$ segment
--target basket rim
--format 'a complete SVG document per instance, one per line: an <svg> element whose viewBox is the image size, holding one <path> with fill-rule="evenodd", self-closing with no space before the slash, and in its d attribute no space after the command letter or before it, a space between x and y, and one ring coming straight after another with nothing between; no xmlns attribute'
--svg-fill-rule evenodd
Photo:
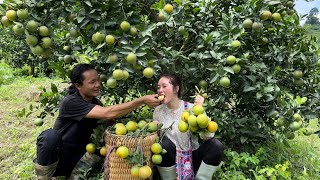
<svg viewBox="0 0 320 180"><path fill-rule="evenodd" d="M117 135L112 133L106 129L105 132L106 135L109 134L116 137L124 137L127 135ZM156 131L154 132L153 132L147 135L146 137L149 136L154 135L159 133ZM137 138L140 136L126 136L129 138Z"/></svg>

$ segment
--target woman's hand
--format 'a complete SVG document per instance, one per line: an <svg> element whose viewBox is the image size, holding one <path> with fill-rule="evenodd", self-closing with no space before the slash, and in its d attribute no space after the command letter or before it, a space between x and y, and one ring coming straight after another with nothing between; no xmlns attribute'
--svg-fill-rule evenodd
<svg viewBox="0 0 320 180"><path fill-rule="evenodd" d="M204 97L200 96L202 95L196 94L195 100L194 104L197 105L203 105L204 101Z"/></svg>

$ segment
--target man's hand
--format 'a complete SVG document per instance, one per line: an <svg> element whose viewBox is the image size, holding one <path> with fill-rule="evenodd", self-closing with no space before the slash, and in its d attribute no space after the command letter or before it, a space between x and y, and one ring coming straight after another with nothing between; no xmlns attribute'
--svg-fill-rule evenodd
<svg viewBox="0 0 320 180"><path fill-rule="evenodd" d="M144 104L148 105L150 107L154 107L159 105L161 101L158 99L158 95L157 94L153 94L151 95L146 95L142 97L141 97Z"/></svg>
<svg viewBox="0 0 320 180"><path fill-rule="evenodd" d="M197 105L203 105L204 101L204 97L200 96L202 95L196 94L195 100L194 104Z"/></svg>

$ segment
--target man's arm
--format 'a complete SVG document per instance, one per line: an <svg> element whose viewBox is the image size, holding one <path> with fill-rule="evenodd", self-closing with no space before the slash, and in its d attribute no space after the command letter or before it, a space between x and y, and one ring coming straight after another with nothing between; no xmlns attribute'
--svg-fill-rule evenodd
<svg viewBox="0 0 320 180"><path fill-rule="evenodd" d="M146 104L147 105L151 107L152 107L156 106L160 104L160 102L157 98L158 95L154 94L152 95L148 95L141 97L129 102L115 105L107 106L109 107L104 107L97 105L85 116L86 118L99 119L111 119L118 118L129 113L142 105Z"/></svg>

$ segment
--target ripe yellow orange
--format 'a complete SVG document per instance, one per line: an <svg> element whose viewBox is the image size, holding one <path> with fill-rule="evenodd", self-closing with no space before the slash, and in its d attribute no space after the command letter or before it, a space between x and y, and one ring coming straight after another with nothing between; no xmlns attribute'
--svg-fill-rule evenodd
<svg viewBox="0 0 320 180"><path fill-rule="evenodd" d="M115 130L116 135L125 135L127 132L127 130L125 126L120 126L122 125L116 127L116 132Z"/></svg>
<svg viewBox="0 0 320 180"><path fill-rule="evenodd" d="M140 167L139 172L139 177L143 179L145 179L149 178L152 174L152 169L147 165Z"/></svg>
<svg viewBox="0 0 320 180"><path fill-rule="evenodd" d="M162 161L162 156L159 154L153 154L152 157L152 162L155 164L160 164Z"/></svg>
<svg viewBox="0 0 320 180"><path fill-rule="evenodd" d="M120 126L126 126L122 123L117 123L113 126L116 128Z"/></svg>
<svg viewBox="0 0 320 180"><path fill-rule="evenodd" d="M129 153L129 149L128 148L124 146L121 146L117 148L116 153L117 157L124 159L124 158L128 157Z"/></svg>
<svg viewBox="0 0 320 180"><path fill-rule="evenodd" d="M103 146L102 148L101 146L100 153L102 156L106 156L107 152L107 150L105 146Z"/></svg>
<svg viewBox="0 0 320 180"><path fill-rule="evenodd" d="M126 125L126 129L129 131L133 132L137 130L138 128L137 123L134 121L128 121Z"/></svg>
<svg viewBox="0 0 320 180"><path fill-rule="evenodd" d="M214 121L210 121L208 124L207 129L209 132L214 133L216 132L218 128L218 124Z"/></svg>
<svg viewBox="0 0 320 180"><path fill-rule="evenodd" d="M90 143L86 145L86 148L87 152L92 153L92 154L95 153L96 148L95 144L91 143Z"/></svg>
<svg viewBox="0 0 320 180"><path fill-rule="evenodd" d="M164 11L169 14L171 14L173 11L173 6L170 4L166 4L164 7Z"/></svg>
<svg viewBox="0 0 320 180"><path fill-rule="evenodd" d="M184 121L180 120L182 121L179 121L178 126L178 128L180 132L186 132L188 129L188 124Z"/></svg>
<svg viewBox="0 0 320 180"><path fill-rule="evenodd" d="M161 153L162 149L162 148L161 144L157 143L154 143L153 145L152 143L151 150L154 154L158 154Z"/></svg>
<svg viewBox="0 0 320 180"><path fill-rule="evenodd" d="M157 98L161 101L163 101L165 97L166 96L162 95Z"/></svg>
<svg viewBox="0 0 320 180"><path fill-rule="evenodd" d="M196 104L198 105L194 105L192 109L192 112L195 113L193 114L197 116L198 115L204 113L204 109L202 105Z"/></svg>
<svg viewBox="0 0 320 180"><path fill-rule="evenodd" d="M190 113L187 111L183 111L181 115L181 120L182 120L186 122L188 122L188 117L189 119Z"/></svg>
<svg viewBox="0 0 320 180"><path fill-rule="evenodd" d="M137 165L135 165L131 167L130 172L133 177L139 177L139 171L140 167Z"/></svg>

